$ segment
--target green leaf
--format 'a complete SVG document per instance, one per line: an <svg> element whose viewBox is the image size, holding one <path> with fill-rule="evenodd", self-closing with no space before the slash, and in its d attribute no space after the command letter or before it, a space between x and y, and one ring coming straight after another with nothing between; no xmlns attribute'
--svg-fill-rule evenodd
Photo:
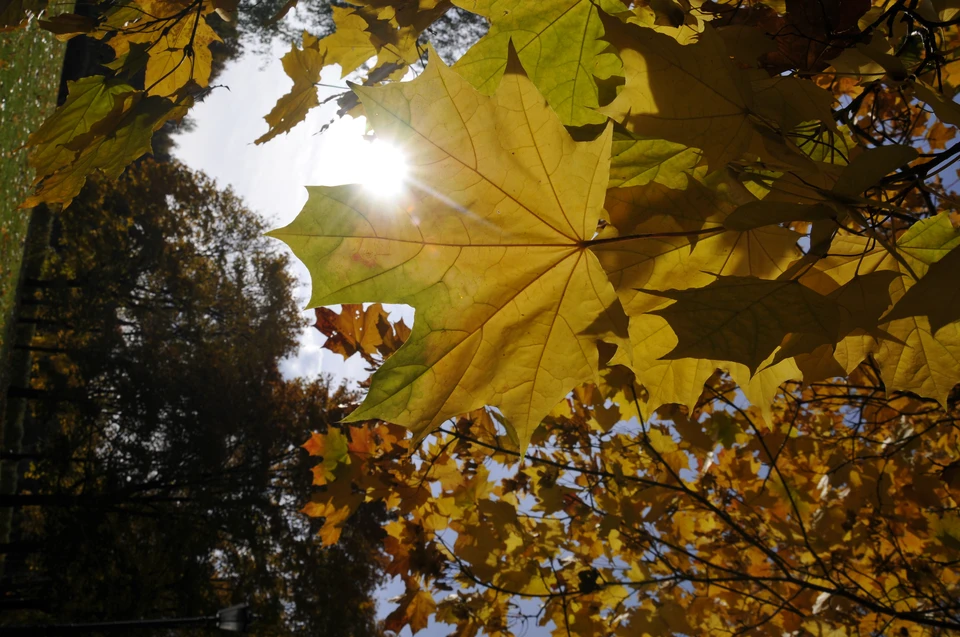
<svg viewBox="0 0 960 637"><path fill-rule="evenodd" d="M107 81L101 76L92 76L71 84L70 97L30 138L29 143L34 149L28 159L37 172L37 191L21 205L31 207L43 202L68 204L80 191L88 175L96 171L111 179L117 178L130 163L150 151L153 133L168 120L181 118L187 109L159 96L147 97L126 84Z"/></svg>
<svg viewBox="0 0 960 637"><path fill-rule="evenodd" d="M492 94L499 84L508 62L508 44L512 41L531 79L564 124L572 126L603 123L607 118L594 110L598 105L598 89L595 77L606 78L619 73L620 65L615 55L604 52L608 45L602 40L603 28L598 11L616 13L627 9L617 0L545 0L538 2L523 0L454 0L457 6L487 18L492 23L489 32L456 63L455 68L460 74L483 93Z"/></svg>
<svg viewBox="0 0 960 637"><path fill-rule="evenodd" d="M702 178L706 173L706 168L699 166L701 153L696 148L689 148L685 145L661 139L635 137L628 134L615 134L613 142L609 188L617 187L624 188L656 183L675 189L685 189L693 176Z"/></svg>
<svg viewBox="0 0 960 637"><path fill-rule="evenodd" d="M38 181L69 165L75 158L76 153L67 147L70 142L90 132L92 126L112 113L116 107L117 98L131 94L136 90L128 84L109 81L103 76L90 76L68 83L68 98L29 138L28 144L31 148L29 163L35 169Z"/></svg>

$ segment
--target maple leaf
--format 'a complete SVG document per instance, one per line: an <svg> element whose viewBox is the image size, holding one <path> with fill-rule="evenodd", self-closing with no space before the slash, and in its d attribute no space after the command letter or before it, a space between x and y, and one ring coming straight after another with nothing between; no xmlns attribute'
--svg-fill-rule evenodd
<svg viewBox="0 0 960 637"><path fill-rule="evenodd" d="M620 64L614 55L604 52L608 44L600 39L604 34L599 12L616 13L627 10L618 0L549 0L533 3L522 0L454 0L457 6L488 18L491 23L489 32L454 65L457 71L483 93L492 94L497 88L508 64L508 45L512 43L531 79L565 125L576 126L606 122L606 117L592 110L599 105L596 77L606 78L619 73Z"/></svg>
<svg viewBox="0 0 960 637"><path fill-rule="evenodd" d="M67 166L73 161L75 154L68 146L74 139L88 133L94 124L110 115L114 111L117 98L133 93L135 89L126 83L118 82L108 82L103 76L91 76L67 83L68 93L67 100L30 137L30 143L33 148L30 154L30 165L38 172L36 181Z"/></svg>
<svg viewBox="0 0 960 637"><path fill-rule="evenodd" d="M410 338L374 375L369 394L349 420L380 418L412 428L421 438L448 418L491 404L501 409L524 447L541 419L577 384L597 378L597 342L626 332L613 288L586 242L593 236L602 206L609 159L610 129L594 142L574 142L514 60L494 97L483 96L434 56L426 71L413 82L378 88L356 88L377 135L397 143L408 152L412 176L407 202L378 201L359 187L312 188L304 210L291 225L270 234L284 240L309 267L314 283L310 305L372 301L407 303L418 311Z"/></svg>
<svg viewBox="0 0 960 637"><path fill-rule="evenodd" d="M354 8L333 7L333 15L336 31L318 42L319 50L329 57L328 64L338 64L341 68L341 77L345 77L377 53L372 38L372 34L368 31L369 23L363 14Z"/></svg>
<svg viewBox="0 0 960 637"><path fill-rule="evenodd" d="M610 221L623 235L597 241L593 248L615 286L627 313L633 317L663 304L641 290L704 286L713 280L713 275L769 277L780 275L799 254L796 248L797 234L784 228L753 229L741 232L723 232L725 219L741 202L755 200L742 186L721 178L710 186L692 180L684 191L672 190L656 183L608 191L607 204Z"/></svg>
<svg viewBox="0 0 960 637"><path fill-rule="evenodd" d="M322 457L322 463L314 467L314 485L323 485L334 478L334 471L340 463L350 463L348 452L348 443L346 437L336 428L331 427L325 434L314 433L311 437L303 446L311 456L318 456Z"/></svg>
<svg viewBox="0 0 960 637"><path fill-rule="evenodd" d="M648 416L663 404L678 404L691 407L695 404L703 391L704 384L721 365L718 361L702 358L686 358L675 360L663 360L666 355L677 346L677 338L667 321L654 313L631 317L629 324L630 345L634 351L631 358L626 351L618 351L609 363L628 367L636 373L638 381L646 390L642 414Z"/></svg>
<svg viewBox="0 0 960 637"><path fill-rule="evenodd" d="M654 313L667 319L680 342L665 358L709 358L741 362L754 372L789 333L811 334L825 342L835 342L840 313L837 306L827 298L795 281L767 281L751 277L719 277L705 288L650 292L658 296L673 299L677 302Z"/></svg>
<svg viewBox="0 0 960 637"><path fill-rule="evenodd" d="M366 358L378 352L378 348L384 343L379 328L379 322L387 317L380 304L375 304L366 310L359 304L345 304L339 314L323 307L316 309L316 328L329 339L323 346L331 351L338 353L346 359L359 352Z"/></svg>
<svg viewBox="0 0 960 637"><path fill-rule="evenodd" d="M769 121L776 122L782 130L792 130L802 123L818 120L835 129L832 111L832 106L835 100L833 94L816 85L812 82L795 77L767 77L764 72L760 78L751 80L753 110L757 115Z"/></svg>
<svg viewBox="0 0 960 637"><path fill-rule="evenodd" d="M311 517L321 517L325 518L323 525L318 533L324 545L329 546L337 543L342 533L342 526L354 511L349 505L339 506L330 502L308 502L301 511Z"/></svg>
<svg viewBox="0 0 960 637"><path fill-rule="evenodd" d="M884 316L885 322L903 318L921 316L928 317L931 330L935 333L946 325L960 320L960 290L956 287L957 275L960 270L960 249L954 248L945 256L933 263L920 281L910 287L888 314Z"/></svg>
<svg viewBox="0 0 960 637"><path fill-rule="evenodd" d="M305 32L300 49L294 44L281 60L285 72L293 81L293 86L290 91L279 99L273 109L264 118L270 127L268 132L256 139L255 144L261 144L282 133L288 132L297 124L304 120L308 112L320 104L316 85L320 80L321 72L326 63L326 55L318 39Z"/></svg>
<svg viewBox="0 0 960 637"><path fill-rule="evenodd" d="M212 43L222 41L200 14L191 13L189 17L182 18L165 29L158 40L152 43L150 54L146 67L145 84L148 95L171 96L192 81L202 88L208 85L212 67L212 54L209 47Z"/></svg>
<svg viewBox="0 0 960 637"><path fill-rule="evenodd" d="M960 377L960 323L946 323L935 334L926 316L908 315L879 324L883 332L879 340L872 337L865 343L855 344L856 351L863 355L874 354L887 387L892 390L909 391L937 398L943 404ZM960 245L960 234L955 229L945 213L917 222L898 239L895 248L898 259L889 250L873 248L868 238L845 234L835 240L832 254L817 264L817 270L830 276L829 283L817 279L813 272L805 277L822 292L830 291L824 285L831 285L835 288L858 272L892 271L900 275L890 285L890 298L896 305L916 283L915 276L923 280L931 267ZM860 360L851 360L854 366Z"/></svg>
<svg viewBox="0 0 960 637"><path fill-rule="evenodd" d="M122 82L108 81L102 76L92 76L70 84L68 99L30 138L29 143L33 148L28 161L36 171L37 191L23 203L22 207L31 207L43 202L68 204L80 191L88 174L96 171L112 179L117 178L130 162L151 151L152 134L168 120L181 118L187 109L169 100L154 96L147 96Z"/></svg>
<svg viewBox="0 0 960 637"><path fill-rule="evenodd" d="M599 109L637 135L658 137L702 149L711 168L715 169L736 158L750 147L757 132L751 117L752 93L725 51L722 40L708 27L694 44L683 46L669 36L610 17L604 17L605 38L617 48L623 61L626 84L612 103Z"/></svg>
<svg viewBox="0 0 960 637"><path fill-rule="evenodd" d="M385 621L385 628L399 634L404 626L409 626L413 634L427 627L430 616L434 614L437 604L428 591L422 589L418 586L407 589L403 596L399 600L399 607L389 614Z"/></svg>
<svg viewBox="0 0 960 637"><path fill-rule="evenodd" d="M706 169L698 166L701 158L699 151L681 144L656 138L639 138L631 135L615 132L612 148L609 188L620 187L641 186L653 182L658 183L670 188L684 190L693 176L703 177L706 173Z"/></svg>

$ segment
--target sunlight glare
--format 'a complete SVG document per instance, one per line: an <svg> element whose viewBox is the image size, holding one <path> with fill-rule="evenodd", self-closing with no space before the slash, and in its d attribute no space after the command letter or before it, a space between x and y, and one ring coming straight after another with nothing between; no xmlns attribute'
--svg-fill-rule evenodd
<svg viewBox="0 0 960 637"><path fill-rule="evenodd" d="M395 196L403 190L408 173L408 165L405 157L399 149L379 139L362 143L363 150L358 152L363 155L361 162L363 169L361 177L361 182L368 191L377 196L384 197Z"/></svg>
<svg viewBox="0 0 960 637"><path fill-rule="evenodd" d="M313 165L309 183L316 185L333 186L344 184L360 184L367 191L379 198L397 197L406 187L410 171L406 157L402 150L385 140L373 138L367 133L365 119L361 117L353 119L340 120L321 136L322 151Z"/></svg>

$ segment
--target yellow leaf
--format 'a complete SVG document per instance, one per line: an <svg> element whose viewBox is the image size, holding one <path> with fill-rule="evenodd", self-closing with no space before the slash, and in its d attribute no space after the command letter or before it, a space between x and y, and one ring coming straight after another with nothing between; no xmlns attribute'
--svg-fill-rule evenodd
<svg viewBox="0 0 960 637"><path fill-rule="evenodd" d="M957 285L957 274L960 270L960 248L954 248L951 252L932 265L920 281L910 287L884 319L893 320L901 318L923 316L928 317L931 331L936 332L949 323L960 320L960 289Z"/></svg>
<svg viewBox="0 0 960 637"><path fill-rule="evenodd" d="M661 359L677 346L677 338L665 319L652 313L631 317L629 325L630 345L633 349L631 362L625 358L625 352L619 351L610 364L621 364L631 368L637 376L637 381L645 387L647 395L643 407L643 414L648 417L662 405L675 403L692 408L702 394L704 383L711 377L718 365L715 361L693 358L666 360Z"/></svg>
<svg viewBox="0 0 960 637"><path fill-rule="evenodd" d="M599 110L622 124L634 134L665 139L703 150L712 171L737 158L753 144L756 129L750 115L752 98L749 85L727 55L721 39L708 26L693 45L683 46L668 36L609 17L604 19L605 37L617 47L623 61L626 84L613 102Z"/></svg>
<svg viewBox="0 0 960 637"><path fill-rule="evenodd" d="M373 304L365 310L361 304L344 304L339 314L327 308L316 308L317 321L314 326L328 338L323 347L339 354L346 359L359 352L368 356L376 354L383 341L379 328L380 321L386 319L386 314L381 304Z"/></svg>
<svg viewBox="0 0 960 637"><path fill-rule="evenodd" d="M448 418L491 404L498 407L516 432L523 448L542 418L577 384L597 379L597 341L625 337L626 325L612 286L586 243L595 232L605 190L610 148L610 129L594 142L575 143L517 65L510 67L494 97L482 96L436 58L416 81L377 88L357 88L376 135L395 142L407 152L416 189L403 202L378 201L359 187L311 188L308 204L292 224L271 234L284 239L310 269L313 281L312 305L374 301L408 303L418 311L413 331L406 343L377 370L364 403L349 417L352 421L377 418L405 425L422 437Z"/></svg>
<svg viewBox="0 0 960 637"><path fill-rule="evenodd" d="M69 165L75 159L76 151L67 146L76 139L88 133L96 123L106 118L116 109L117 99L135 92L133 87L122 82L108 81L102 76L88 76L79 80L68 82L68 98L29 138L30 151L29 162L38 174L35 182Z"/></svg>
<svg viewBox="0 0 960 637"><path fill-rule="evenodd" d="M880 337L879 346L855 345L858 351L876 351L875 355L884 381L889 390L909 391L934 398L944 404L951 390L960 380L960 323L949 323L933 334L928 318L921 316L901 318L880 324L879 328L890 337ZM850 279L857 273L865 274L880 271L892 271L900 275L889 286L890 298L898 303L915 283L913 273L923 279L933 265L946 256L960 244L960 234L953 227L947 214L943 213L915 224L899 238L895 248L903 261L895 259L887 250L872 248L869 239L854 235L842 235L835 239L832 254L817 264L818 272L829 275L829 280L817 279L814 272L806 276L823 291L827 285L836 285Z"/></svg>
<svg viewBox="0 0 960 637"><path fill-rule="evenodd" d="M116 179L130 163L151 151L152 134L168 120L182 118L187 107L156 96L146 96L141 92L132 91L128 85L104 83L102 76L93 76L89 84L82 84L95 97L88 102L83 95L72 107L70 101L53 114L29 142L37 149L30 160L37 168L37 191L23 203L21 207L32 207L44 202L68 204L80 191L89 174L97 172L109 179ZM113 107L107 113L101 109L109 99Z"/></svg>
<svg viewBox="0 0 960 637"><path fill-rule="evenodd" d="M785 382L791 380L799 380L802 374L793 358L788 358L768 365L752 376L749 369L743 365L730 365L729 369L731 376L739 386L750 403L760 408L764 418L767 422L771 422L771 407L781 385Z"/></svg>
<svg viewBox="0 0 960 637"><path fill-rule="evenodd" d="M151 48L146 68L145 85L148 94L166 97L173 95L191 81L204 88L208 84L212 66L212 55L209 49L210 44L222 41L209 25L204 18L192 12L188 16L181 18L173 24L165 28L163 34Z"/></svg>
<svg viewBox="0 0 960 637"><path fill-rule="evenodd" d="M672 190L656 183L608 191L607 206L611 222L619 229L621 237L598 244L594 250L614 284L626 312L633 317L663 305L663 300L640 291L703 286L713 281L715 275L769 277L779 276L800 253L796 246L798 234L780 227L758 228L743 232L723 232L723 221L741 202L755 200L740 184L722 179L708 186L692 180L684 191Z"/></svg>
<svg viewBox="0 0 960 637"><path fill-rule="evenodd" d="M677 302L654 312L666 319L678 336L679 344L664 358L709 358L743 363L753 372L774 350L789 333L809 333L830 343L837 340L838 307L829 299L794 281L766 281L751 277L718 277L716 281L702 288L656 292L658 296L673 299Z"/></svg>
<svg viewBox="0 0 960 637"><path fill-rule="evenodd" d="M269 114L264 117L270 127L267 133L258 138L254 143L261 144L281 133L288 132L297 124L304 120L309 110L319 105L319 101L316 84L319 82L322 69L326 63L325 50L321 48L318 40L304 32L302 48L292 45L291 49L281 60L284 70L294 83L289 93L280 98Z"/></svg>
<svg viewBox="0 0 960 637"><path fill-rule="evenodd" d="M409 588L399 601L399 607L389 614L385 621L385 628L399 634L404 626L409 626L413 634L427 627L430 618L436 610L436 602L428 591L421 589L418 585L413 588Z"/></svg>
<svg viewBox="0 0 960 637"><path fill-rule="evenodd" d="M678 472L689 468L689 458L684 452L680 450L676 442L668 435L661 432L656 429L651 429L646 433L651 446L663 459L674 472Z"/></svg>
<svg viewBox="0 0 960 637"><path fill-rule="evenodd" d="M326 57L326 61L322 64L339 64L341 68L341 77L345 77L354 71L362 64L376 55L377 51L373 44L372 34L368 32L368 22L356 9L333 6L333 17L336 28L336 32L322 39L319 44L319 49Z"/></svg>
<svg viewBox="0 0 960 637"><path fill-rule="evenodd" d="M884 382L889 390L911 391L923 396L934 398L946 407L948 396L953 388L960 380L960 321L942 327L934 334L927 319L923 317L913 317L894 321L882 327L897 341L886 339L882 340L876 356Z"/></svg>
<svg viewBox="0 0 960 637"><path fill-rule="evenodd" d="M350 516L352 512L351 508L347 506L338 507L332 503L326 502L310 502L303 508L302 512L311 517L324 517L325 521L319 532L322 541L325 546L336 544L339 539L342 532L341 526Z"/></svg>
<svg viewBox="0 0 960 637"><path fill-rule="evenodd" d="M756 113L770 121L776 122L781 130L790 131L802 123L818 120L832 127L834 126L832 107L834 100L833 94L821 88L811 81L794 76L790 77L768 77L766 72L759 72L761 79L754 79L751 83L753 94L753 108Z"/></svg>

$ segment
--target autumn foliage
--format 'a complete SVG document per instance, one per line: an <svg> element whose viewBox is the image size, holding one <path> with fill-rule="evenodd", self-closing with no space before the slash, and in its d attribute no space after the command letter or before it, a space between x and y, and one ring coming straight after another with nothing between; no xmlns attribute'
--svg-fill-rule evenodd
<svg viewBox="0 0 960 637"><path fill-rule="evenodd" d="M342 116L364 116L376 136L401 148L411 165L407 189L396 199L375 198L361 186L314 187L298 219L275 232L311 270L313 306L345 304L341 314L318 309L318 324L333 352L362 355L374 371L364 400L341 426L314 435L306 449L321 458L307 514L324 518L323 540L336 543L341 526L364 501L384 501L394 517L386 526L387 569L407 584L386 628L423 628L431 616L456 627L456 634L510 634L525 620L552 626L556 634L925 635L960 630L960 462L955 387L960 380L960 316L955 137L960 7L951 2L801 0L736 2L579 0L354 0L333 10L337 31L323 39L308 35L282 59L294 85L267 116L261 143L292 128L320 103L316 84L327 65L364 77L339 99ZM143 147L131 141L120 156L110 146L179 114L205 82L205 15L237 9L222 2L137 2L112 7L89 30L116 50L115 76L80 80L64 106L33 136L38 201L67 202L90 171L116 172ZM430 24L455 6L489 20L489 31L450 67L427 47ZM390 323L379 303L406 303L417 311L412 330ZM133 69L145 57L145 81L136 90ZM141 12L120 25L114 10Z"/></svg>

